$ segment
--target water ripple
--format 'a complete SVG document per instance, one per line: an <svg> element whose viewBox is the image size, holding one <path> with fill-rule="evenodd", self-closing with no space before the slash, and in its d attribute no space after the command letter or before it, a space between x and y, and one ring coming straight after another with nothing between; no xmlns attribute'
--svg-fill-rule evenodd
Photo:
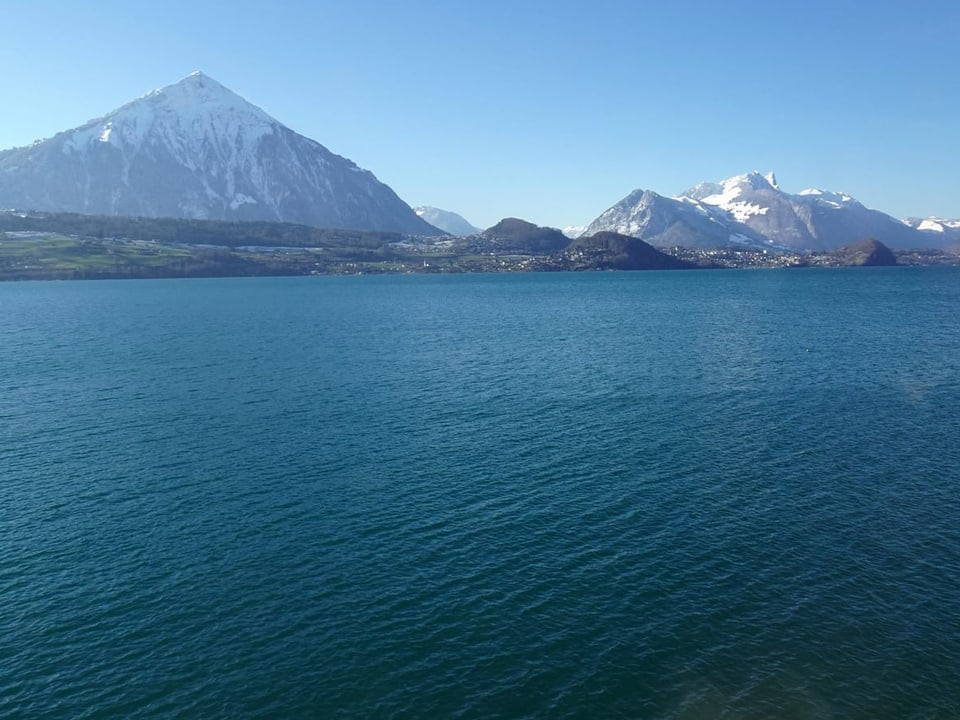
<svg viewBox="0 0 960 720"><path fill-rule="evenodd" d="M0 286L0 433L4 488L0 516L0 715L7 717L356 717L943 718L959 716L960 538L956 475L960 426L960 332L953 316L960 291L955 272L921 276L905 270L887 273L700 273L632 275L23 284Z"/></svg>

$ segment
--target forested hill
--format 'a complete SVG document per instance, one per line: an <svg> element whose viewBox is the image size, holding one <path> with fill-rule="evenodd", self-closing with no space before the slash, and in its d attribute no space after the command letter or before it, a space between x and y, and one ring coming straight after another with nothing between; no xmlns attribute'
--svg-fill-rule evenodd
<svg viewBox="0 0 960 720"><path fill-rule="evenodd" d="M33 231L100 239L117 238L134 241L151 241L168 244L207 245L235 248L240 247L324 247L373 249L392 243L402 242L407 236L396 232L326 229L288 223L217 221L185 219L106 216L61 213L3 211L0 214L0 232Z"/></svg>

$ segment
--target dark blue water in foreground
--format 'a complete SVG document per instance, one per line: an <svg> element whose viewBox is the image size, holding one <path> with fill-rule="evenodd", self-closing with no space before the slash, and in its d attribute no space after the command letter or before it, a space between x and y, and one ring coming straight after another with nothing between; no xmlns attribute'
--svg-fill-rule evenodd
<svg viewBox="0 0 960 720"><path fill-rule="evenodd" d="M0 717L137 718L957 718L960 708L960 271L893 269L46 283L0 284Z"/></svg>

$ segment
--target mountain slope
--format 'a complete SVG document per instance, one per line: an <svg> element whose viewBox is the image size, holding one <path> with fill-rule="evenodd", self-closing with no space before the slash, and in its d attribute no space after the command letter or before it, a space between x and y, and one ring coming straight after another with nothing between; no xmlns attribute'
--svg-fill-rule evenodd
<svg viewBox="0 0 960 720"><path fill-rule="evenodd" d="M772 174L765 177L756 172L731 178L718 184L702 183L679 197L696 201L713 209L718 218L741 223L758 233L772 243L786 247L812 249L817 247L817 240L787 194L780 191Z"/></svg>
<svg viewBox="0 0 960 720"><path fill-rule="evenodd" d="M33 145L0 152L0 207L95 214L230 220L258 220L291 222L316 226L396 231L414 234L436 234L436 229L421 219L390 188L377 180L374 175L312 140L294 132L203 73L195 73L173 85L158 89L96 120Z"/></svg>

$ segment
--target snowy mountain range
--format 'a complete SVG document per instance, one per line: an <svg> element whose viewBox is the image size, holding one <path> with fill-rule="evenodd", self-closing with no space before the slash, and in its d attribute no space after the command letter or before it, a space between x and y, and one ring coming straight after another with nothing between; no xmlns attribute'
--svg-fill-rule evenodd
<svg viewBox="0 0 960 720"><path fill-rule="evenodd" d="M197 72L170 86L158 89L100 118L27 147L0 152L0 207L94 214L232 220L256 220L289 222L323 227L397 231L412 234L439 234L373 174L288 128L208 76Z"/></svg>
<svg viewBox="0 0 960 720"><path fill-rule="evenodd" d="M774 175L752 172L717 183L701 183L671 199L648 190L636 190L603 213L586 228L585 235L611 231L639 238L656 247L716 247L734 244L804 251L832 250L866 238L873 238L890 247L903 249L945 247L960 242L960 221L930 220L898 220L881 212L867 208L845 193L811 189L792 195L781 190Z"/></svg>
<svg viewBox="0 0 960 720"><path fill-rule="evenodd" d="M455 213L424 206L415 211L370 172L288 128L214 80L197 71L175 84L154 91L98 119L29 146L0 152L0 208L107 215L288 222L328 228L393 231L416 235L473 235L480 231ZM900 220L867 208L847 194L814 189L792 194L782 191L772 173L766 176L753 172L716 183L702 183L672 198L647 190L636 190L602 214L583 231L584 236L606 231L637 237L656 247L714 247L734 244L805 251L830 250L871 236L891 248L944 248L960 245L960 221L936 218Z"/></svg>
<svg viewBox="0 0 960 720"><path fill-rule="evenodd" d="M480 233L482 229L473 225L457 213L428 206L419 206L414 209L417 215L433 226L454 236L463 237Z"/></svg>

